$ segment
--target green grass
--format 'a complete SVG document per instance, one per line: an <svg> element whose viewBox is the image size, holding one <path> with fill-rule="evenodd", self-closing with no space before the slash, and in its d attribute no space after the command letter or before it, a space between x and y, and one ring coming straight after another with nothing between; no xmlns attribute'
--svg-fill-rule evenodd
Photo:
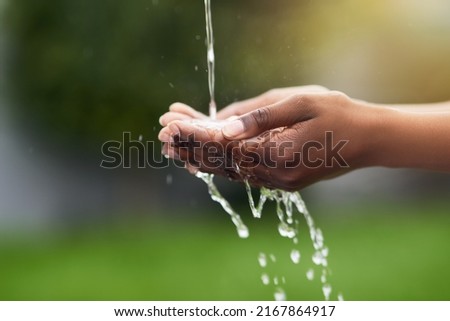
<svg viewBox="0 0 450 321"><path fill-rule="evenodd" d="M265 213L261 223L249 218L251 237L245 240L239 239L227 217L218 209L208 215L216 220L189 219L189 214L183 219L171 217L171 213L165 213L166 220L135 219L124 222L97 224L90 227L76 228L52 235L3 237L0 243L0 300L272 300L273 286L262 286L260 279L262 270L256 259L259 252L274 253L278 263L268 265L267 271L273 276L285 276L287 283L285 287L289 300L322 300L318 278L311 282L306 280L305 271L312 266L311 260L312 248L306 227L301 225L299 248L302 254L300 264L294 265L288 260L292 244L277 234L272 213ZM317 224L322 228L330 253L329 261L332 272L333 299L340 290L348 300L450 300L450 217L446 205L416 205L376 206L372 205L351 208L319 208L316 212L329 211L336 215L316 215Z"/></svg>

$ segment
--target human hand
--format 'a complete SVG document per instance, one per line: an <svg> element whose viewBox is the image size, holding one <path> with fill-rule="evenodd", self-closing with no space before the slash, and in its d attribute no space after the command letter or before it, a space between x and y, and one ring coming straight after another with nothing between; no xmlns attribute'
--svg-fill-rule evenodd
<svg viewBox="0 0 450 321"><path fill-rule="evenodd" d="M185 105L179 104L171 105L170 112L161 117L163 127L159 138L166 143L162 150L170 156L185 161L192 172L196 170L218 174L238 180L248 179L251 185L294 190L307 186L319 180L337 176L367 164L368 152L367 136L372 134L370 126L380 112L380 108L354 100L339 92L328 91L322 87L316 87L310 92L305 91L303 87L274 90L255 98L230 105L218 114L221 118L236 117L242 112L249 111L233 121L223 121L213 124L206 121L206 116ZM260 101L262 108L256 108Z"/></svg>
<svg viewBox="0 0 450 321"><path fill-rule="evenodd" d="M275 103L293 94L329 92L329 90L324 87L316 85L311 85L307 86L303 86L280 88L271 89L256 97L240 101L235 102L225 107L217 112L217 120L230 120L261 107ZM209 117L185 104L177 102L172 104L169 108L169 111L161 116L159 122L164 127L168 125L171 121L180 120L187 120L191 121L195 119L205 120Z"/></svg>

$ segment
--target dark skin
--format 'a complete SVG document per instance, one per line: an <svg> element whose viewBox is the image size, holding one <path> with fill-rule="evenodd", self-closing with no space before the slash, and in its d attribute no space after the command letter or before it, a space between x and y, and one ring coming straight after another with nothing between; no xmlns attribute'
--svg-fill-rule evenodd
<svg viewBox="0 0 450 321"><path fill-rule="evenodd" d="M235 103L218 112L215 126L210 126L205 115L181 103L174 103L168 112L161 117L160 122L163 127L159 136L164 145L163 152L174 158L184 161L189 171L194 172L198 170L228 177L235 180L248 179L253 186L263 186L288 190L298 190L321 180L338 176L359 168L374 166L419 168L450 172L450 102L419 105L377 105L354 99L340 92L332 91L320 86L306 86L272 90L255 98ZM196 149L189 146L189 140L200 143Z"/></svg>

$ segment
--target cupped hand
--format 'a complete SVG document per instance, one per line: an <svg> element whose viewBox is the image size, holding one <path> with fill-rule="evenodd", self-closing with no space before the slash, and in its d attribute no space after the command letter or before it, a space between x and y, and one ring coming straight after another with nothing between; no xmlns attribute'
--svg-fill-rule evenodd
<svg viewBox="0 0 450 321"><path fill-rule="evenodd" d="M217 114L221 121L211 122L206 116L183 104L175 104L170 107L170 111L161 117L160 122L164 127L161 131L159 137L164 143L163 152L174 158L184 161L192 173L197 170L221 175L236 180L248 180L251 185L288 190L297 190L320 180L337 176L364 165L369 154L370 146L366 144L368 135L372 135L371 126L380 111L374 106L354 100L339 92L328 91L322 87L315 87L308 91L303 87L274 90L255 98L232 104Z"/></svg>

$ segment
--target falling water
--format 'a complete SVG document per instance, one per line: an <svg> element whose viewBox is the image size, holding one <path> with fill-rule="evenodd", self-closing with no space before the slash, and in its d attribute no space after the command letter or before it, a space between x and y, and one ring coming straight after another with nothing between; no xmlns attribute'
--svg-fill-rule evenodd
<svg viewBox="0 0 450 321"><path fill-rule="evenodd" d="M280 190L273 190L265 188L261 188L258 204L255 204L248 181L244 178L245 185L248 196L249 203L252 213L255 218L261 218L264 205L267 200L276 202L276 212L279 220L278 231L281 236L291 239L294 247L298 244L298 227L299 221L295 214L297 213L303 216L308 226L311 240L315 251L312 257L312 262L321 268L321 275L320 280L322 284L322 291L326 300L329 300L332 288L327 279L329 273L328 264L328 249L324 244L324 238L321 230L317 228L302 199L298 192L288 192ZM210 0L204 0L205 5L208 81L210 98L209 109L209 115L212 120L216 120L216 105L214 96L215 76L214 71L215 63L213 30L212 25ZM222 207L230 216L232 221L236 227L239 237L246 238L249 236L249 231L239 215L231 206L227 200L222 196L213 181L214 175L199 172L195 175L207 184L209 193L214 201L219 203ZM273 282L276 287L274 294L275 300L286 300L286 295L280 284L278 277L274 277ZM270 261L275 264L276 258L272 253L268 256L261 252L258 257L258 261L261 267L265 268ZM294 248L290 253L290 257L293 263L296 264L300 263L301 254L298 249ZM266 273L261 274L261 280L264 285L270 284L270 276ZM306 275L308 280L313 280L314 276L314 269L310 268ZM339 293L338 297L341 301L344 297ZM282 276L282 283L285 283L285 278Z"/></svg>
<svg viewBox="0 0 450 321"><path fill-rule="evenodd" d="M328 264L328 249L324 243L324 238L321 230L315 226L314 220L307 209L303 200L298 192L288 192L280 190L272 190L265 188L261 188L260 198L256 206L252 195L248 181L245 181L250 206L254 217L259 218L262 216L262 211L264 203L268 200L276 202L276 209L279 220L278 232L281 236L291 239L294 246L297 244L298 236L298 219L294 217L294 209L303 216L308 226L311 241L315 250L311 261L321 269L321 275L320 280L322 284L322 291L326 300L328 300L332 291L332 287L328 282L327 277L329 273ZM299 250L294 248L290 253L290 257L293 263L296 264L300 263L301 254ZM314 269L309 269L307 273L307 279L311 281L314 277ZM280 292L281 288L277 287L275 298L280 298ZM261 264L261 253L258 258ZM266 265L259 264L263 267Z"/></svg>
<svg viewBox="0 0 450 321"><path fill-rule="evenodd" d="M205 4L206 31L207 55L208 77L208 82L210 98L209 109L209 115L212 120L216 119L216 107L214 91L215 89L215 65L214 42L212 22L211 7L210 0L204 0Z"/></svg>
<svg viewBox="0 0 450 321"><path fill-rule="evenodd" d="M241 218L237 212L235 212L227 200L221 195L213 181L213 175L211 174L203 173L199 171L196 174L197 177L201 179L206 183L208 187L208 191L211 197L214 201L219 203L222 207L230 216L232 220L236 227L238 234L241 238L247 238L249 235L249 231L246 225L243 223Z"/></svg>
<svg viewBox="0 0 450 321"><path fill-rule="evenodd" d="M214 97L215 71L214 73L215 59L213 43L214 43L211 13L211 7L210 0L204 0L205 6L206 28L207 63L208 69L208 81L210 98L209 109L209 116L212 120L216 120L216 105ZM232 221L236 227L239 237L246 238L249 236L249 231L239 215L231 206L227 200L222 196L213 181L214 175L200 172L197 172L196 176L201 179L207 184L209 193L212 199L213 200L221 205L224 210L230 215Z"/></svg>

